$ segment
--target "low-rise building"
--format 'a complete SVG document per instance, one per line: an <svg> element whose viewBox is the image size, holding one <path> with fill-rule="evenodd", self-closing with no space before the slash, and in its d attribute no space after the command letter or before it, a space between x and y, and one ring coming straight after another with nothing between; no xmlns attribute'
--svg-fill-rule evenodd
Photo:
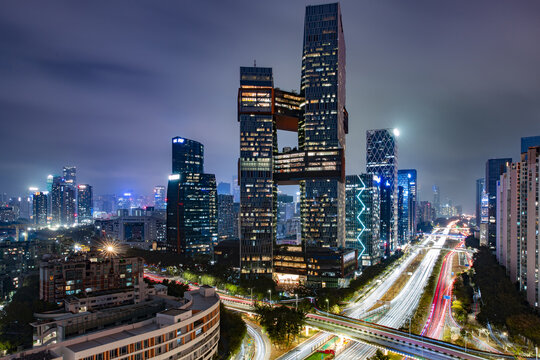
<svg viewBox="0 0 540 360"><path fill-rule="evenodd" d="M37 314L38 320L31 325L35 328L34 341L35 348L6 357L8 359L22 359L32 357L38 359L67 360L101 360L118 359L122 360L165 359L210 359L216 354L220 333L220 300L213 287L203 286L198 290L187 292L182 299L165 296L153 296L141 303L93 311L74 313L60 313Z"/></svg>

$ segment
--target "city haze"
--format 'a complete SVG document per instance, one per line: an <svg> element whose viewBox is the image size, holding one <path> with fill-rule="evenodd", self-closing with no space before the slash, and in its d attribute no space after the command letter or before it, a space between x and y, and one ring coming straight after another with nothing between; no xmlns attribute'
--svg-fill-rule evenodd
<svg viewBox="0 0 540 360"><path fill-rule="evenodd" d="M95 194L120 193L129 190L148 195L154 185L165 185L170 170L171 138L179 135L205 144L205 171L216 175L218 181L231 182L237 168L239 141L236 108L240 66L273 66L276 87L299 90L304 10L307 2L130 2L130 6L102 1L83 3L53 1L42 7L36 1L0 3L0 37L3 47L0 56L0 115L2 119L0 170L0 191L16 196L32 186L44 188L47 174L60 173L63 165L76 165L80 181L94 185ZM420 199L432 200L431 185L438 184L442 201L448 197L472 214L474 206L475 179L482 177L486 158L519 156L519 137L540 134L540 45L540 3L532 1L519 2L481 1L427 2L429 1L341 1L347 51L347 106L350 130L347 139L347 175L365 172L365 133L368 129L398 127L402 135L398 138L399 168L417 168Z"/></svg>

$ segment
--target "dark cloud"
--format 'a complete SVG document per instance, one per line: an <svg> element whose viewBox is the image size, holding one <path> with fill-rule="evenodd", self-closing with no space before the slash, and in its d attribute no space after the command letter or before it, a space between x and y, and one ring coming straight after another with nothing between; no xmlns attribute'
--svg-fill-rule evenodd
<svg viewBox="0 0 540 360"><path fill-rule="evenodd" d="M1 121L0 190L13 194L24 191L29 185L43 185L46 174L58 172L65 163L78 165L80 180L93 184L97 193L118 192L129 189L148 194L154 185L163 184L170 169L170 138L177 135L199 140L206 145L206 171L216 173L219 180L229 181L235 172L239 146L236 101L239 65L273 66L276 86L286 89L299 89L301 50L305 1L253 2L111 1L0 2L0 117ZM350 115L350 133L347 139L347 173L359 173L365 168L365 130L373 128L400 127L402 135L399 140L400 168L418 168L421 198L430 199L431 184L438 184L443 195L473 210L474 180L482 176L485 159L518 155L520 136L540 135L540 3L533 1L512 2L495 0L471 1L342 1L343 20L347 50L347 105Z"/></svg>

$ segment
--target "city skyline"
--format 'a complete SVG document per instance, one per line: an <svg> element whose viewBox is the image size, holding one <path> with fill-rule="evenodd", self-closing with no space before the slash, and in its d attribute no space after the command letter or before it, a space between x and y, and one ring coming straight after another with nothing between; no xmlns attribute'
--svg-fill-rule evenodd
<svg viewBox="0 0 540 360"><path fill-rule="evenodd" d="M29 186L45 185L46 176L67 163L77 166L79 177L92 186L97 194L121 193L129 189L149 195L155 185L165 185L170 166L170 139L177 135L206 143L207 172L215 173L218 181L230 182L236 171L238 128L234 126L238 66L252 65L274 67L276 82L285 89L299 89L300 62L299 51L302 41L302 26L298 20L309 2L285 5L288 12L273 4L178 4L172 7L134 3L123 17L123 8L96 3L79 6L58 2L39 10L40 22L32 21L37 14L31 4L1 4L0 25L7 50L0 57L5 85L0 92L0 108L7 120L0 138L9 151L2 156L0 191L13 195L25 193ZM518 158L517 143L511 139L540 134L538 107L534 102L540 93L535 67L540 51L534 43L540 33L538 4L529 1L518 8L510 4L479 2L462 11L463 1L443 6L415 2L406 5L395 2L380 4L341 2L347 39L347 88L350 119L346 174L354 175L364 172L365 130L399 127L400 168L416 168L419 172L419 199L430 200L432 184L438 184L443 198L450 197L472 215L474 208L474 181L483 175L481 170L486 158L505 157ZM252 32L242 31L251 23ZM257 42L264 35L268 42Z"/></svg>

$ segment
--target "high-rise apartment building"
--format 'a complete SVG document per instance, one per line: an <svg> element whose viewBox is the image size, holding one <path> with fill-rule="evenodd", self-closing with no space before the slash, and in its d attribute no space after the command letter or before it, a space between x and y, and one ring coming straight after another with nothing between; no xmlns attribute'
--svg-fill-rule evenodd
<svg viewBox="0 0 540 360"><path fill-rule="evenodd" d="M381 180L381 237L387 244L389 251L393 251L397 248L398 218L398 203L397 162L398 158L396 137L398 133L395 129L379 129L366 131L366 172L378 176Z"/></svg>
<svg viewBox="0 0 540 360"><path fill-rule="evenodd" d="M77 217L79 223L91 223L93 219L93 195L92 186L86 184L82 184L77 186Z"/></svg>
<svg viewBox="0 0 540 360"><path fill-rule="evenodd" d="M48 211L48 196L43 192L37 192L33 194L33 220L34 224L39 225L47 225Z"/></svg>
<svg viewBox="0 0 540 360"><path fill-rule="evenodd" d="M481 178L476 180L476 199L475 216L476 226L480 227L481 221L481 207L482 197L484 190L485 182L484 178Z"/></svg>
<svg viewBox="0 0 540 360"><path fill-rule="evenodd" d="M398 170L398 186L402 187L402 202L401 211L398 215L398 239L402 245L403 244L411 240L416 231L416 216L417 194L417 171L414 169L406 169L404 170Z"/></svg>
<svg viewBox="0 0 540 360"><path fill-rule="evenodd" d="M350 175L346 176L346 248L357 249L358 263L359 266L369 266L377 263L382 255L382 245L380 240L379 231L380 227L379 190L378 178L374 178L373 174L363 174L359 175Z"/></svg>
<svg viewBox="0 0 540 360"><path fill-rule="evenodd" d="M522 153L520 162L506 164L496 183L495 243L496 255L499 263L505 267L508 275L513 282L518 282L521 290L525 291L529 305L540 308L540 288L539 284L540 258L539 252L540 242L538 227L540 220L540 208L538 200L540 191L540 136L522 139Z"/></svg>
<svg viewBox="0 0 540 360"><path fill-rule="evenodd" d="M66 183L65 179L56 175L53 180L51 195L51 203L52 223L56 225L72 225L75 221L76 199L74 186L70 183Z"/></svg>
<svg viewBox="0 0 540 360"><path fill-rule="evenodd" d="M164 186L159 185L155 186L153 190L154 202L154 208L157 210L165 210L166 208L166 190L165 186Z"/></svg>
<svg viewBox="0 0 540 360"><path fill-rule="evenodd" d="M485 190L489 200L489 218L487 226L487 242L488 246L493 247L497 244L495 243L496 229L496 224L497 204L496 200L497 182L508 164L512 162L512 158L500 158L498 159L491 159L486 162L485 173Z"/></svg>
<svg viewBox="0 0 540 360"><path fill-rule="evenodd" d="M173 174L169 176L167 192L167 246L170 251L189 255L202 254L210 254L213 246L217 241L217 196L215 175L204 173L203 163L204 146L197 141L176 137L172 141L173 165Z"/></svg>

